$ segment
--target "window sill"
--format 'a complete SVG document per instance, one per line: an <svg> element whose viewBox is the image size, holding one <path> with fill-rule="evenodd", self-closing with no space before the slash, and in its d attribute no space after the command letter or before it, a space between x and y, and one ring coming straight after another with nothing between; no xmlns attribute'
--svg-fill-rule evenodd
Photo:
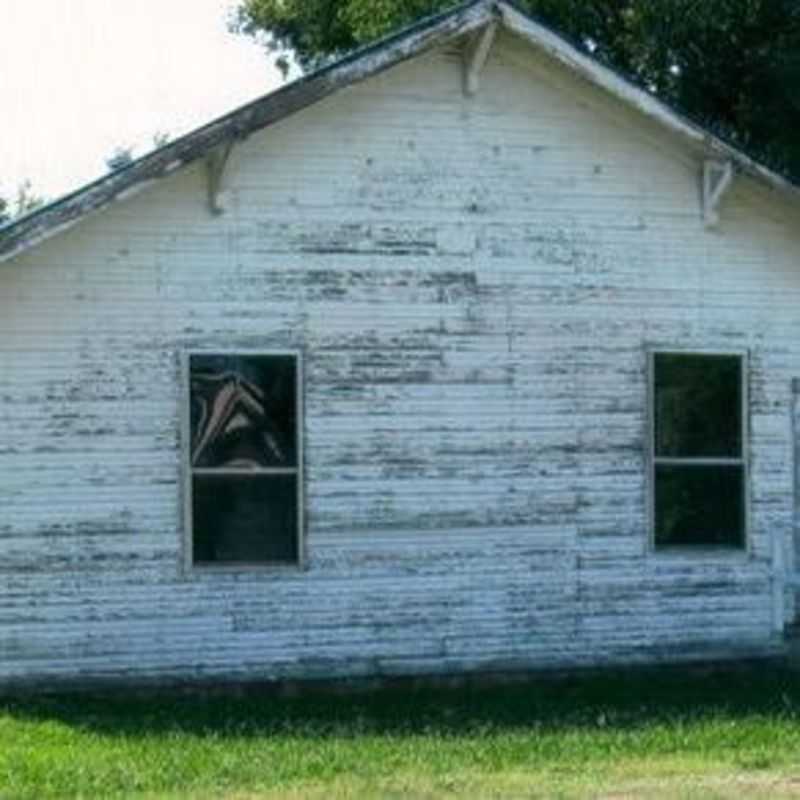
<svg viewBox="0 0 800 800"><path fill-rule="evenodd" d="M183 577L190 579L216 578L221 577L229 579L245 576L252 577L303 573L307 571L307 564L303 562L288 563L282 562L265 562L263 563L256 563L222 564L218 565L208 564L202 565L192 564L183 566Z"/></svg>
<svg viewBox="0 0 800 800"><path fill-rule="evenodd" d="M670 547L649 548L648 557L658 560L694 561L707 560L735 561L746 562L754 559L753 555L747 547L719 546L674 546Z"/></svg>

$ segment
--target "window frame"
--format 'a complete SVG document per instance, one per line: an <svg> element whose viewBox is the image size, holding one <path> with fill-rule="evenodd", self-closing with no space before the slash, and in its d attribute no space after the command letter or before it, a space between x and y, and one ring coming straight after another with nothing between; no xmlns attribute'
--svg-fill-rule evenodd
<svg viewBox="0 0 800 800"><path fill-rule="evenodd" d="M304 352L299 349L271 349L200 348L183 350L180 354L181 388L180 397L181 455L181 479L183 523L182 548L182 565L185 574L263 572L304 570L307 564L305 535L304 428L305 417L304 386ZM193 468L191 458L191 359L195 356L278 357L293 357L295 361L295 403L297 465L293 468L266 467L253 469ZM197 563L194 559L193 478L196 474L201 475L214 474L232 476L239 474L245 476L296 475L297 533L297 559L292 561Z"/></svg>
<svg viewBox="0 0 800 800"><path fill-rule="evenodd" d="M749 433L750 429L749 376L749 351L745 349L719 349L711 348L650 346L646 348L647 370L647 407L646 414L648 453L647 496L648 538L649 551L654 554L680 554L695 555L706 553L717 555L751 556L750 491L750 452ZM740 363L741 441L741 458L711 457L660 457L656 455L655 404L655 358L659 355L737 357ZM686 545L659 545L656 541L656 468L658 464L676 465L738 466L742 468L743 514L743 536L741 545L710 544Z"/></svg>

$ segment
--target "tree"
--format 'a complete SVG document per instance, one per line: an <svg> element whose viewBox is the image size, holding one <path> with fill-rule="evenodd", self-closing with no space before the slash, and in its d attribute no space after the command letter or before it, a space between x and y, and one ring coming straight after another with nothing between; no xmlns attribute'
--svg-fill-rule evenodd
<svg viewBox="0 0 800 800"><path fill-rule="evenodd" d="M133 163L136 158L134 147L131 145L118 145L105 160L106 167L111 173L124 168ZM166 145L171 141L171 134L165 131L157 130L151 137L151 149L157 149Z"/></svg>
<svg viewBox="0 0 800 800"><path fill-rule="evenodd" d="M134 160L132 147L128 146L117 146L114 150L105 160L106 165L109 171L113 172L124 168L130 165Z"/></svg>
<svg viewBox="0 0 800 800"><path fill-rule="evenodd" d="M152 136L152 145L153 149L157 149L166 145L171 141L171 136L170 132L158 130Z"/></svg>
<svg viewBox="0 0 800 800"><path fill-rule="evenodd" d="M36 194L33 190L31 181L27 179L18 184L15 197L12 202L0 195L0 225L6 224L15 218L23 215L45 204L46 200L43 196Z"/></svg>
<svg viewBox="0 0 800 800"><path fill-rule="evenodd" d="M46 198L35 193L30 180L26 179L18 185L14 203L13 216L20 216L36 209L46 203Z"/></svg>
<svg viewBox="0 0 800 800"><path fill-rule="evenodd" d="M642 86L775 167L800 178L800 137L795 136L800 124L800 4L795 0L646 0L518 0L521 7L557 29L604 62L624 72ZM307 69L373 40L394 29L452 5L451 0L240 0L235 23L237 31L263 38L272 52L293 52L300 65Z"/></svg>

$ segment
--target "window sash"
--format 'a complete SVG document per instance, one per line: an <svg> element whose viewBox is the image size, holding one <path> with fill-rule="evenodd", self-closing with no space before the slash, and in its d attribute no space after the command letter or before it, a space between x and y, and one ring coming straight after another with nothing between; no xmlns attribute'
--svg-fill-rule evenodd
<svg viewBox="0 0 800 800"><path fill-rule="evenodd" d="M181 423L183 478L181 482L183 514L183 568L186 573L209 572L239 572L266 569L305 569L306 553L304 523L304 394L303 353L298 350L255 350L237 349L233 350L220 348L183 351L180 358L183 385ZM195 467L192 462L191 400L191 360L193 356L270 357L293 357L295 367L295 423L296 465L289 467ZM295 533L297 546L297 559L293 561L275 561L200 563L194 561L194 530L193 509L194 477L234 477L296 476L296 507L297 529Z"/></svg>
<svg viewBox="0 0 800 800"><path fill-rule="evenodd" d="M663 552L679 550L694 552L703 548L738 552L750 550L750 503L749 480L749 400L748 387L749 374L748 351L729 350L652 348L647 350L648 390L648 406L647 410L649 455L649 475L647 496L650 550ZM658 355L672 355L689 357L722 356L739 359L741 387L739 393L741 428L740 444L741 452L739 457L691 457L657 456L656 451L656 407L655 362ZM743 541L741 546L705 544L691 545L659 545L656 541L656 466L719 466L742 467Z"/></svg>
<svg viewBox="0 0 800 800"><path fill-rule="evenodd" d="M193 475L204 476L239 476L244 477L262 475L266 476L273 475L295 475L299 473L299 467L245 467L241 468L229 467L192 467L191 471Z"/></svg>
<svg viewBox="0 0 800 800"><path fill-rule="evenodd" d="M745 465L745 459L741 457L739 458L720 458L698 457L668 457L654 456L653 460L657 464L681 466L689 466L693 465L704 466L741 466Z"/></svg>
<svg viewBox="0 0 800 800"><path fill-rule="evenodd" d="M694 552L699 548L727 548L741 550L746 544L746 515L744 487L745 471L743 465L705 465L691 464L671 465L657 464L655 468L655 521L654 538L656 547L665 549L682 548Z"/></svg>

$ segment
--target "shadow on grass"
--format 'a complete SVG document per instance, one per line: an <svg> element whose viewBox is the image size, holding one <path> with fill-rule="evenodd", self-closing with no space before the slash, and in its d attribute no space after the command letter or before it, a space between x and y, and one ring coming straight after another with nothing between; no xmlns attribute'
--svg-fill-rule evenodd
<svg viewBox="0 0 800 800"><path fill-rule="evenodd" d="M783 718L800 719L800 675L784 669L764 666L730 671L707 672L664 670L605 673L557 679L532 679L528 682L480 688L392 688L363 693L337 694L311 693L292 698L255 688L240 687L232 692L170 691L59 694L0 699L0 712L18 720L55 721L86 731L130 737L177 733L218 738L279 735L301 736L426 735L454 736L484 731L500 732L517 730L562 731L606 727L625 731L660 724L779 715Z"/></svg>

